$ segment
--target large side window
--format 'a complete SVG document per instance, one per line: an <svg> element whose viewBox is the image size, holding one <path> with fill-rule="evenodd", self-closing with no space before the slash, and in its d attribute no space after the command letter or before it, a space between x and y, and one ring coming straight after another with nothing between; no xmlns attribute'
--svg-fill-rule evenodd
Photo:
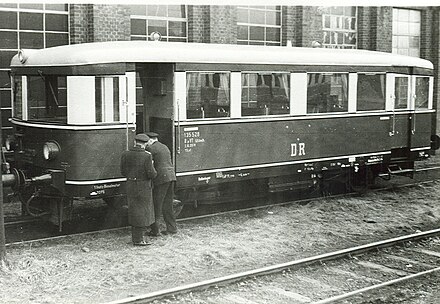
<svg viewBox="0 0 440 304"><path fill-rule="evenodd" d="M415 109L426 109L428 108L429 100L429 77L416 77L415 86Z"/></svg>
<svg viewBox="0 0 440 304"><path fill-rule="evenodd" d="M230 117L230 73L202 72L187 72L187 119L207 118Z"/></svg>
<svg viewBox="0 0 440 304"><path fill-rule="evenodd" d="M364 111L385 110L385 87L386 89L385 80L385 74L358 74L357 95L357 111Z"/></svg>
<svg viewBox="0 0 440 304"><path fill-rule="evenodd" d="M67 100L66 77L52 76L45 76L41 75L39 76L29 76L27 81L28 89L27 88L28 119L32 120L58 122L67 123Z"/></svg>
<svg viewBox="0 0 440 304"><path fill-rule="evenodd" d="M241 111L243 116L277 115L284 114L289 114L290 94L290 73L242 73Z"/></svg>
<svg viewBox="0 0 440 304"><path fill-rule="evenodd" d="M95 108L96 122L117 122L120 120L119 109L119 77L115 76L116 77L95 77Z"/></svg>
<svg viewBox="0 0 440 304"><path fill-rule="evenodd" d="M348 74L330 73L308 73L307 98L307 113L319 113L342 112L348 112Z"/></svg>
<svg viewBox="0 0 440 304"><path fill-rule="evenodd" d="M395 101L394 108L397 109L407 109L408 107L408 94L409 78L407 77L396 77L395 80Z"/></svg>

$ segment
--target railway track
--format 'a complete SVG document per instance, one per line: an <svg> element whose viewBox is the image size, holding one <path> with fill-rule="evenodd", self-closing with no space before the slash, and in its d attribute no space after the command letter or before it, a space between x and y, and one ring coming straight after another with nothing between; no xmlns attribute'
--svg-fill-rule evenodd
<svg viewBox="0 0 440 304"><path fill-rule="evenodd" d="M408 284L422 277L440 273L440 240L436 242L436 250L424 248L430 244L425 241L440 235L440 229L436 229L418 233L358 246L302 259L273 265L190 284L162 290L109 302L106 304L141 303L148 303L158 300L163 300L167 303L240 303L244 304L271 303L309 303L322 304L338 302L349 299L351 303L355 303L356 297L374 297L374 293L390 286L403 283ZM332 278L331 282L324 281L322 273ZM310 285L315 285L309 291Z"/></svg>
<svg viewBox="0 0 440 304"><path fill-rule="evenodd" d="M272 203L238 209L217 212L181 218L176 220L180 222L203 219L205 218L218 216L236 212L243 212L269 208L275 205L279 206L293 204L306 204L312 201L327 199L343 198L356 195L359 193L353 192L326 196L309 198L290 201ZM54 236L42 236L41 232L39 237L32 239L20 239L6 242L6 246L10 246L20 244L29 244L33 242L42 242L40 241L48 242L52 240L58 240L64 238L73 237L90 234L125 229L128 227L117 227L119 228L103 229L95 229L88 231L77 232ZM25 225L42 224L44 228L46 223L43 223L37 219L33 218L25 218L21 219L5 223L6 229L18 229L21 237L26 233ZM392 185L382 188L371 189L371 191L385 191L394 190L399 188L410 187L429 184L437 181L435 180L427 180L421 182ZM6 232L7 236L8 232Z"/></svg>

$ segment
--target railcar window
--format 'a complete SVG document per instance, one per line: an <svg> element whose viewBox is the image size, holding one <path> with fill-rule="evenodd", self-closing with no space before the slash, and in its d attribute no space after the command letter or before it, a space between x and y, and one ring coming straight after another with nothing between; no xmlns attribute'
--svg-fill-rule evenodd
<svg viewBox="0 0 440 304"><path fill-rule="evenodd" d="M418 109L427 109L428 107L429 95L429 77L416 77L415 94L415 108Z"/></svg>
<svg viewBox="0 0 440 304"><path fill-rule="evenodd" d="M396 77L395 80L395 103L394 108L397 109L407 109L408 105L408 88L409 82L408 77Z"/></svg>
<svg viewBox="0 0 440 304"><path fill-rule="evenodd" d="M18 118L21 119L23 118L22 105L22 80L21 76L16 76L18 77L14 77L12 91L13 89L13 112L14 118Z"/></svg>
<svg viewBox="0 0 440 304"><path fill-rule="evenodd" d="M230 117L230 73L197 72L189 72L187 75L187 119L208 118Z"/></svg>
<svg viewBox="0 0 440 304"><path fill-rule="evenodd" d="M119 77L95 77L95 108L96 122L117 122L120 120L119 109Z"/></svg>
<svg viewBox="0 0 440 304"><path fill-rule="evenodd" d="M307 113L318 113L341 112L348 112L348 74L324 73L308 73L307 98Z"/></svg>
<svg viewBox="0 0 440 304"><path fill-rule="evenodd" d="M255 116L272 115L289 114L290 92L290 73L242 73L242 82L241 105L242 116Z"/></svg>
<svg viewBox="0 0 440 304"><path fill-rule="evenodd" d="M28 89L27 87L28 94L28 120L34 120L67 123L67 99L66 76L45 76L41 75L39 76L28 76Z"/></svg>
<svg viewBox="0 0 440 304"><path fill-rule="evenodd" d="M385 110L385 74L376 74L372 75L368 74L358 74L357 95L357 110L362 111Z"/></svg>

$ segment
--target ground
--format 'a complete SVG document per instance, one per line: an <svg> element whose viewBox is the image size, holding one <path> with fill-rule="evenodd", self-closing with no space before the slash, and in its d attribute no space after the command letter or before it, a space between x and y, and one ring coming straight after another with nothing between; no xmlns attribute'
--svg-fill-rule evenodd
<svg viewBox="0 0 440 304"><path fill-rule="evenodd" d="M50 244L42 243L7 247L7 260L10 266L0 271L0 303L100 303L225 275L310 256L409 233L439 227L440 221L440 181L436 183L391 191L371 192L349 198L316 200L304 205L294 204L241 213L234 213L206 219L179 222L179 234L152 239L153 245L146 247L133 247L130 242L130 229L123 229L78 237L70 237Z"/></svg>

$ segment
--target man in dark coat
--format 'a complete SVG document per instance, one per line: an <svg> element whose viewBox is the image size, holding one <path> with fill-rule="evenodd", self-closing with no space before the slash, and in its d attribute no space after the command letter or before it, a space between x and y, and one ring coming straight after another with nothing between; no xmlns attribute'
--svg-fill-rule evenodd
<svg viewBox="0 0 440 304"><path fill-rule="evenodd" d="M159 227L159 219L162 214L166 225L166 231L161 232L164 234L173 234L177 233L177 226L173 208L174 190L176 177L171 158L171 153L167 146L158 141L158 134L153 132L148 132L147 134L150 138L146 150L152 153L155 168L157 172L157 176L153 181L154 186L153 191L153 198L155 214L155 222L150 226L151 228L150 236L157 236L160 234Z"/></svg>
<svg viewBox="0 0 440 304"><path fill-rule="evenodd" d="M129 223L132 227L132 241L134 245L141 246L145 246L151 244L144 240L144 234L147 226L149 226L155 221L154 212L154 207L152 199L152 179L156 177L157 173L153 165L151 153L145 150L146 145L150 138L145 134L139 134L135 136L135 146L128 151L123 152L121 159L121 174L127 178L126 184L128 207L128 219Z"/></svg>

